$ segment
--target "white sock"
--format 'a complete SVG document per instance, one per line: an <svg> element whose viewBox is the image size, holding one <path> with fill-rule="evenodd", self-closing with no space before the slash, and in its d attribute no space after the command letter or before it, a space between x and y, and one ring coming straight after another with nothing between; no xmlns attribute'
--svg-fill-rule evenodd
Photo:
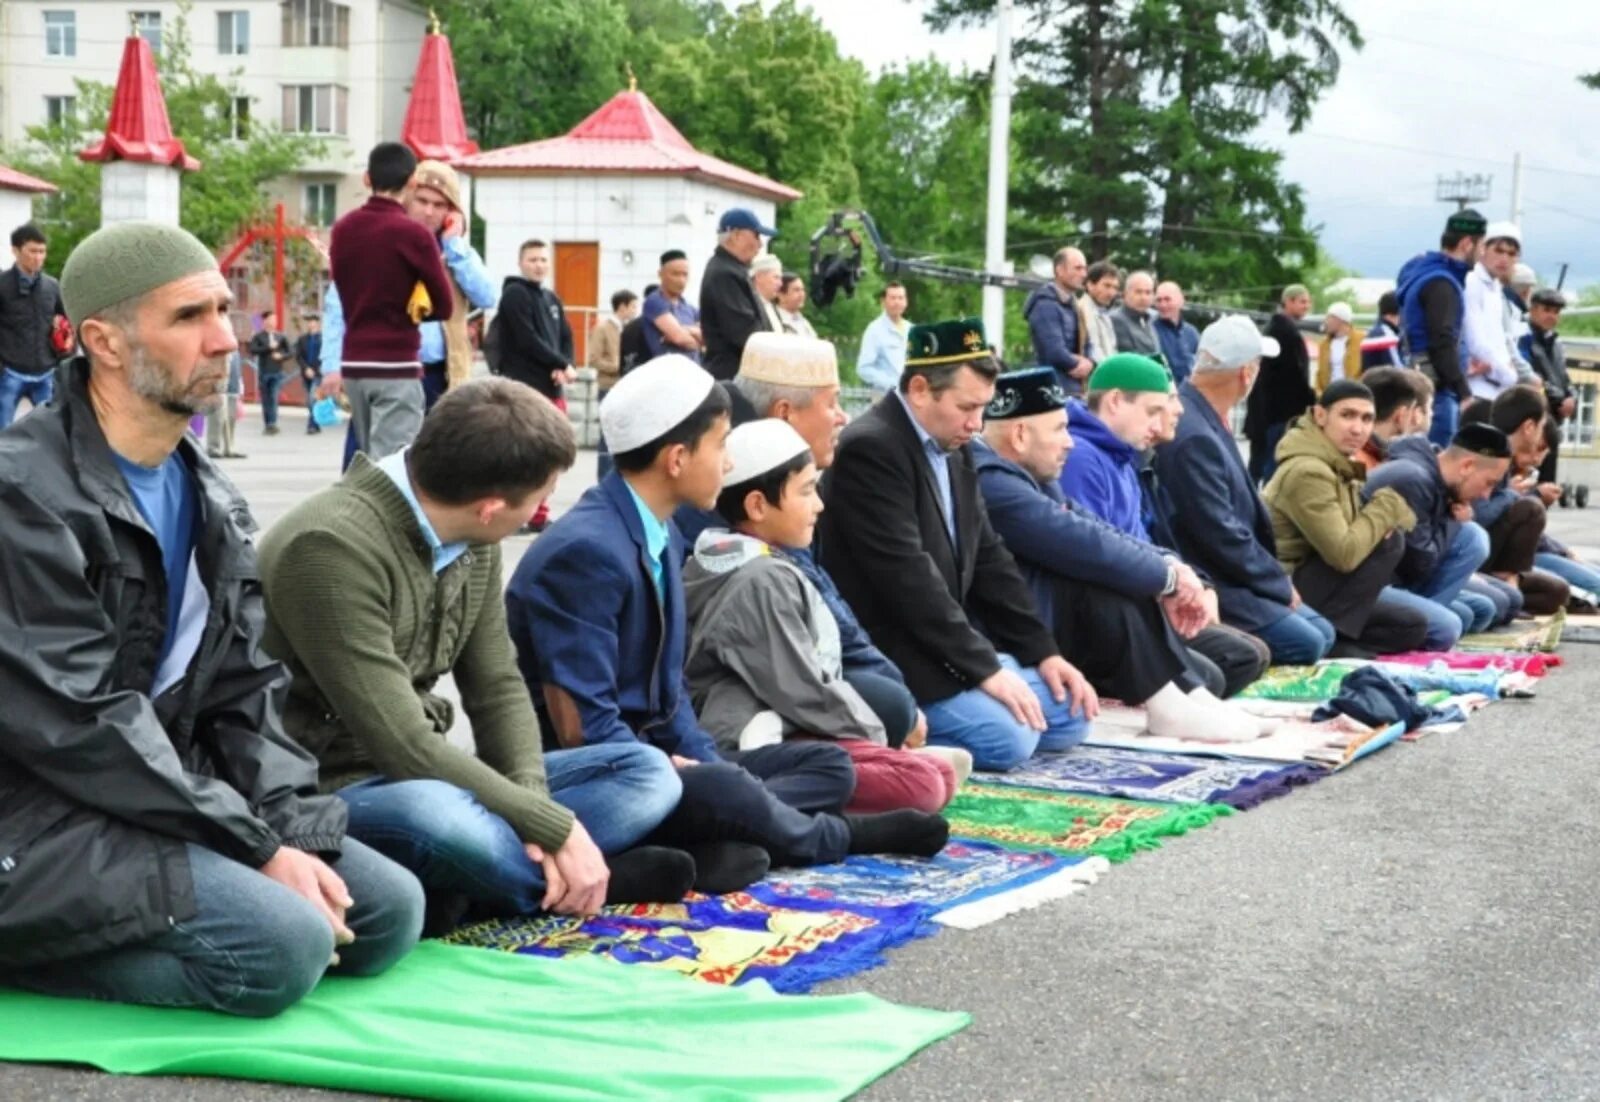
<svg viewBox="0 0 1600 1102"><path fill-rule="evenodd" d="M1169 683L1144 703L1148 719L1148 728L1152 734L1208 742L1235 742L1252 740L1261 736L1261 728L1255 718L1219 700L1202 686L1186 694L1173 683Z"/></svg>
<svg viewBox="0 0 1600 1102"><path fill-rule="evenodd" d="M971 775L975 764L970 752L961 748L938 746L925 746L911 751L912 752L942 759L949 763L955 775L955 787L959 789Z"/></svg>

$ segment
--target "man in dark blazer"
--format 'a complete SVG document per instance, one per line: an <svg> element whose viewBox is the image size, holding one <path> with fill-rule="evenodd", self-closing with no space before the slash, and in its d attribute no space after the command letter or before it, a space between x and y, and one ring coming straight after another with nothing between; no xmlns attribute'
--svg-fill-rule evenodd
<svg viewBox="0 0 1600 1102"><path fill-rule="evenodd" d="M1310 664L1324 657L1335 641L1335 630L1327 620L1305 605L1278 561L1270 515L1244 463L1229 426L1229 413L1251 392L1263 357L1279 354L1280 345L1274 338L1261 336L1247 317L1229 316L1212 323L1202 335L1192 375L1178 390L1184 409L1174 440L1156 448L1156 467L1170 511L1169 525L1184 560L1208 576L1216 589L1222 621L1261 639L1269 647L1274 664Z"/></svg>
<svg viewBox="0 0 1600 1102"><path fill-rule="evenodd" d="M1311 383L1309 354L1297 324L1311 309L1311 296L1305 285L1296 284L1286 287L1281 297L1281 306L1268 323L1267 334L1279 351L1262 356L1258 380L1248 398L1245 431L1251 445L1249 472L1263 486L1270 478L1276 466L1276 448L1290 422L1314 404L1316 396Z"/></svg>
<svg viewBox="0 0 1600 1102"><path fill-rule="evenodd" d="M979 769L1012 769L1039 749L1063 750L1082 740L1099 704L1090 684L1060 654L1051 632L1038 618L1027 583L987 518L970 443L980 429L1000 371L976 318L912 328L900 387L844 432L823 488L827 507L819 531L820 558L875 643L899 666L928 721L928 742L968 749Z"/></svg>

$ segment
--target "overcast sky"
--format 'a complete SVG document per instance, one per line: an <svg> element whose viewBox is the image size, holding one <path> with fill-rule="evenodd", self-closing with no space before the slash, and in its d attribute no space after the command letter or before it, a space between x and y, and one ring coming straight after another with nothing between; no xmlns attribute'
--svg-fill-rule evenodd
<svg viewBox="0 0 1600 1102"><path fill-rule="evenodd" d="M1266 122L1259 139L1285 150L1287 176L1305 188L1312 220L1323 225L1323 244L1339 262L1365 276L1392 276L1405 257L1435 242L1449 208L1435 199L1437 174L1493 173L1492 196L1481 208L1492 220L1510 216L1513 152L1523 153L1522 223L1527 261L1552 282L1562 262L1571 263L1567 286L1600 281L1600 137L1588 130L1600 113L1600 93L1576 84L1575 74L1600 68L1600 0L1344 0L1345 10L1360 24L1367 46L1359 53L1347 51L1338 84L1320 101L1306 130L1290 136L1281 122ZM994 49L993 26L936 36L921 25L919 0L807 0L844 50L874 69L933 53L954 64L987 68Z"/></svg>

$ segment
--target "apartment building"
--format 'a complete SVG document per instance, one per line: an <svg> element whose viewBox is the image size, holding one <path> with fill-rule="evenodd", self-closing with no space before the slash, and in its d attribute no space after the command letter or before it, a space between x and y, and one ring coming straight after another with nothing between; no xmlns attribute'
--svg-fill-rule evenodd
<svg viewBox="0 0 1600 1102"><path fill-rule="evenodd" d="M236 85L235 124L241 130L256 125L280 126L324 138L325 154L270 189L293 221L329 227L337 215L360 202L366 153L379 140L398 139L427 21L426 5L393 0L192 0L187 17L193 67L231 78ZM179 4L134 0L8 0L0 4L0 138L9 148L24 143L28 126L43 124L76 110L75 78L115 85L124 40L133 28L148 40L159 57L162 35L180 15Z"/></svg>

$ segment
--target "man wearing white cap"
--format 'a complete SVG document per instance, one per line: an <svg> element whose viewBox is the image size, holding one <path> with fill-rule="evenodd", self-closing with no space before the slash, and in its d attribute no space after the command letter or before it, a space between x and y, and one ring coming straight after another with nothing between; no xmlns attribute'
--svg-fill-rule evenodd
<svg viewBox="0 0 1600 1102"><path fill-rule="evenodd" d="M914 811L842 817L856 780L848 755L823 743L781 743L723 759L683 694L686 630L682 538L670 519L679 507L713 508L724 481L729 395L705 370L682 356L667 355L636 368L617 383L601 409L602 428L617 467L546 532L523 558L507 591L508 622L522 674L557 741L563 746L644 740L672 758L684 783L684 797L650 842L688 850L698 864L700 887L731 891L759 879L769 865L827 863L853 852L935 853L948 835L943 820Z"/></svg>
<svg viewBox="0 0 1600 1102"><path fill-rule="evenodd" d="M1336 640L1333 625L1304 604L1277 559L1271 517L1241 457L1230 427L1231 410L1249 396L1263 357L1280 354L1279 341L1261 335L1245 316L1229 316L1212 323L1202 334L1193 374L1178 391L1185 410L1173 440L1156 448L1156 468L1164 490L1169 526L1185 561L1206 574L1214 585L1222 621L1265 641L1276 664L1310 664L1323 658Z"/></svg>
<svg viewBox="0 0 1600 1102"><path fill-rule="evenodd" d="M1521 253L1520 230L1511 222L1496 222L1489 225L1481 258L1466 278L1464 323L1463 328L1469 389L1475 398L1490 401L1518 382L1519 374L1513 355L1514 347L1507 326L1507 305L1502 284L1509 279Z"/></svg>
<svg viewBox="0 0 1600 1102"><path fill-rule="evenodd" d="M768 328L774 333L785 333L784 323L778 311L777 302L778 293L781 286L783 269L781 259L770 253L764 253L756 258L750 266L751 282L760 301Z"/></svg>
<svg viewBox="0 0 1600 1102"><path fill-rule="evenodd" d="M1353 326L1353 311L1347 302L1334 302L1326 311L1323 324L1325 335L1319 343L1316 382L1316 389L1319 396L1333 380L1355 379L1360 375L1362 360L1362 347L1366 332Z"/></svg>

